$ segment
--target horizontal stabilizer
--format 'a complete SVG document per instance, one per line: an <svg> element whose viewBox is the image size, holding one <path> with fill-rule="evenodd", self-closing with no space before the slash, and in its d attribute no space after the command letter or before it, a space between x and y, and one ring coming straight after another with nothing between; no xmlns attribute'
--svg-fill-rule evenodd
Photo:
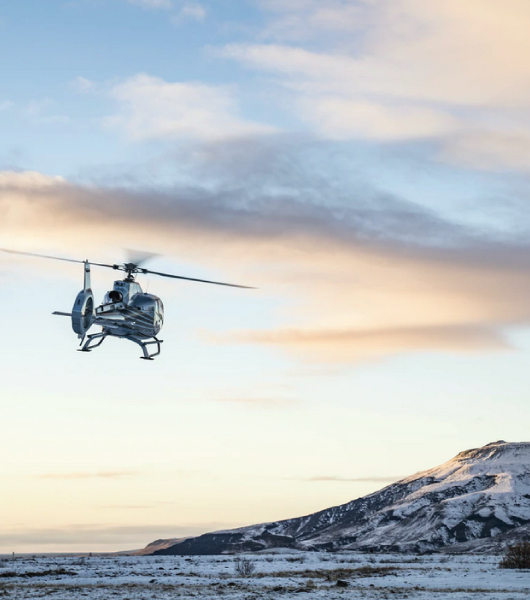
<svg viewBox="0 0 530 600"><path fill-rule="evenodd" d="M59 311L55 311L52 313L53 315L62 316L71 317L72 315L72 313L61 312Z"/></svg>

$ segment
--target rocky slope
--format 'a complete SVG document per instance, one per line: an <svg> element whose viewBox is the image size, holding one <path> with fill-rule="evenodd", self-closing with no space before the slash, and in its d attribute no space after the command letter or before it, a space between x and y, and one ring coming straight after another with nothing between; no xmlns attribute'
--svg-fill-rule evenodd
<svg viewBox="0 0 530 600"><path fill-rule="evenodd" d="M439 550L460 551L495 551L512 540L526 537L530 532L530 443L509 443L498 441L480 448L464 451L445 464L409 477L362 498L303 517L206 534L198 537L184 539L154 550L154 554L192 555L242 551L256 551L272 548L288 548L307 549L422 552Z"/></svg>

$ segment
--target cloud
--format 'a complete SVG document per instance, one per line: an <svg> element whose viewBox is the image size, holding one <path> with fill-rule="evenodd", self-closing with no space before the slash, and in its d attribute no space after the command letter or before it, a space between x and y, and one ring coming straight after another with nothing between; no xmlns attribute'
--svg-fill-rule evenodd
<svg viewBox="0 0 530 600"><path fill-rule="evenodd" d="M0 101L0 112L7 111L14 107L15 105L13 102L9 101L5 100L7 101Z"/></svg>
<svg viewBox="0 0 530 600"><path fill-rule="evenodd" d="M293 387L290 385L280 385L270 382L268 383L261 383L257 392L255 386L249 386L248 391L241 384L236 387L226 389L221 392L212 393L207 399L208 401L225 403L243 406L253 408L283 408L294 405L298 400L292 395ZM211 336L206 332L202 332L202 336L205 341L211 341Z"/></svg>
<svg viewBox="0 0 530 600"><path fill-rule="evenodd" d="M234 90L225 86L213 86L195 82L169 82L144 74L140 74L112 87L111 95L121 107L121 112L103 120L105 126L120 128L131 138L137 140L160 138L196 138L208 140L245 136L274 131L271 127L245 120L237 115L237 105Z"/></svg>
<svg viewBox="0 0 530 600"><path fill-rule="evenodd" d="M317 34L320 39L327 31L336 36L338 32L346 33L350 36L359 29L359 24L366 12L366 8L360 3L345 3L340 0L328 0L324 3L311 0L261 0L259 3L263 9L276 13L273 20L269 23L261 34L263 38L287 40L298 42L312 40Z"/></svg>
<svg viewBox="0 0 530 600"><path fill-rule="evenodd" d="M307 478L303 481L314 482L340 482L369 483L392 483L400 480L404 477L398 476L388 476L358 477L350 478L346 477L328 476L316 476L314 477Z"/></svg>
<svg viewBox="0 0 530 600"><path fill-rule="evenodd" d="M138 510L151 509L156 507L156 504L151 504L147 505L109 505L100 507L103 509L118 510Z"/></svg>
<svg viewBox="0 0 530 600"><path fill-rule="evenodd" d="M473 231L445 220L434 212L389 194L364 189L357 198L348 196L351 191L330 188L326 179L304 172L297 173L291 185L296 186L300 178L300 188L289 190L287 181L282 183L282 171L290 166L275 158L278 174L277 191L272 190L268 181L259 182L249 176L246 181L238 180L247 169L243 163L235 165L235 182L218 182L216 169L222 171L229 163L255 151L256 140L243 143L237 153L233 154L225 147L223 160L215 151L205 159L210 173L205 173L202 183L184 184L168 189L114 187L73 184L59 177L50 177L34 172L0 172L0 204L8 211L2 229L26 227L42 228L43 221L60 232L66 223L75 222L81 216L88 227L104 230L119 221L125 226L143 224L147 232L155 229L161 234L183 229L185 240L197 239L212 235L245 244L256 242L256 250L260 249L259 240L265 244L281 240L299 247L298 252L318 240L324 255L339 250L372 249L376 253L390 243L405 249L409 241L433 249L441 245L473 242ZM327 193L334 193L336 202L326 204ZM349 204L339 202L344 192ZM262 155L259 151L255 158L260 162ZM265 181L274 174L264 173ZM295 173L298 167L291 165Z"/></svg>
<svg viewBox="0 0 530 600"><path fill-rule="evenodd" d="M128 0L129 4L137 5L149 9L170 9L173 7L173 3L169 0Z"/></svg>
<svg viewBox="0 0 530 600"><path fill-rule="evenodd" d="M522 128L515 132L489 131L477 129L471 129L455 135L444 141L439 156L445 162L458 166L465 166L475 169L492 172L509 170L520 171L530 171L530 131Z"/></svg>
<svg viewBox="0 0 530 600"><path fill-rule="evenodd" d="M186 21L193 20L199 22L203 22L206 17L207 12L205 8L201 4L197 3L186 3L181 9L178 14L171 19L175 25L179 25Z"/></svg>
<svg viewBox="0 0 530 600"><path fill-rule="evenodd" d="M353 100L324 95L315 99L305 97L299 103L302 115L312 122L317 132L333 139L366 138L385 141L406 140L443 135L457 129L457 120L441 111L416 105L394 106L371 102Z"/></svg>
<svg viewBox="0 0 530 600"><path fill-rule="evenodd" d="M50 98L46 97L38 100L32 100L25 105L22 109L24 114L28 117L35 118L41 118L45 111L54 106L55 102Z"/></svg>
<svg viewBox="0 0 530 600"><path fill-rule="evenodd" d="M46 479L78 480L83 479L127 479L137 475L135 471L103 471L101 472L83 472L61 473L52 473L40 475L39 478Z"/></svg>
<svg viewBox="0 0 530 600"><path fill-rule="evenodd" d="M188 147L174 159L182 170L176 184L157 187L140 185L132 178L121 184L80 184L38 173L0 172L1 246L40 251L65 247L71 255L77 247L81 256L91 249L81 245L85 239L102 246L94 260L103 260L109 238L116 247L132 244L168 254L183 255L216 271L216 277L245 282L263 289L251 293L275 298L281 306L268 330L218 332L209 336L214 343L245 343L285 349L295 358L314 362L344 364L407 352L442 351L458 352L503 351L512 348L506 332L530 324L530 249L527 241L530 216L524 202L512 206L518 231L507 229L490 230L456 222L425 207L366 185L356 185L335 166L323 169L319 155L308 158L308 144L274 136L266 137ZM239 392L240 402L263 402L277 397L269 391L259 398ZM5 255L0 262L28 260Z"/></svg>
<svg viewBox="0 0 530 600"><path fill-rule="evenodd" d="M295 401L291 399L268 397L256 397L248 396L244 397L231 396L225 397L213 398L211 401L237 404L258 407L283 407L291 404Z"/></svg>
<svg viewBox="0 0 530 600"><path fill-rule="evenodd" d="M276 96L315 132L333 139L363 139L392 142L425 138L438 141L436 159L477 169L491 164L496 170L513 169L528 170L529 164L521 156L527 152L530 135L530 63L526 58L530 51L530 5L520 0L509 0L505 3L478 0L426 3L421 0L377 0L365 2L295 0L289 1L263 0L259 4L273 16L261 36L268 43L228 44L220 53L248 68L273 74Z"/></svg>
<svg viewBox="0 0 530 600"><path fill-rule="evenodd" d="M249 66L279 74L285 88L293 92L297 112L321 134L333 138L351 138L358 137L381 140L410 139L451 134L461 126L461 120L451 113L450 108L430 103L420 94L413 95L407 87L400 92L391 84L397 78L389 72L374 73L375 66L347 55L318 53L302 49L276 45L227 45L221 53L223 57L235 59Z"/></svg>
<svg viewBox="0 0 530 600"><path fill-rule="evenodd" d="M25 119L30 121L35 124L65 124L70 122L71 120L69 116L63 114L51 113L51 111L57 107L57 103L54 99L47 97L31 100L24 105L15 107L17 114Z"/></svg>
<svg viewBox="0 0 530 600"><path fill-rule="evenodd" d="M71 85L77 93L86 93L92 91L95 87L96 83L86 78L81 76L77 76L72 80Z"/></svg>
<svg viewBox="0 0 530 600"><path fill-rule="evenodd" d="M9 530L5 530L0 533L0 546L8 549L24 547L31 551L40 546L75 546L84 550L95 547L100 549L105 546L109 546L114 550L120 547L127 549L138 549L157 538L177 538L198 535L209 531L232 527L234 524L218 523L209 523L194 525L180 525L173 523L167 524L111 526L99 524L73 524L68 526L53 528L33 528Z"/></svg>
<svg viewBox="0 0 530 600"><path fill-rule="evenodd" d="M253 331L232 333L218 339L225 342L232 341L250 344L261 344L282 347L298 355L304 355L307 359L318 362L347 363L377 358L386 353L398 353L410 351L455 351L466 352L478 350L504 350L512 348L500 331L489 325L470 326L462 324L458 325L424 326L395 328L375 328L371 330L354 329L316 330L297 330L283 329L261 332Z"/></svg>
<svg viewBox="0 0 530 600"><path fill-rule="evenodd" d="M489 106L505 103L511 107L519 103L525 106L530 84L530 68L525 58L530 48L530 41L526 34L530 19L530 6L519 0L508 0L503 4L470 0L464 5L456 0L448 0L427 5L420 0L377 0L352 6L348 3L330 2L326 9L335 18L326 20L312 19L313 33L317 42L321 37L323 28L344 29L345 38L335 37L335 46L326 41L330 52L297 52L297 48L276 46L271 49L285 59L282 69L303 74L316 82L327 80L339 89L390 95L407 99L426 100L462 105ZM323 9L314 3L285 3L284 13L307 17L322 13ZM278 69L277 58L265 54L269 48L256 46L253 51L262 51L262 66ZM322 71L322 65L327 65L329 73ZM337 69L342 66L342 78ZM352 31L358 35L352 40ZM255 54L247 60L256 60Z"/></svg>

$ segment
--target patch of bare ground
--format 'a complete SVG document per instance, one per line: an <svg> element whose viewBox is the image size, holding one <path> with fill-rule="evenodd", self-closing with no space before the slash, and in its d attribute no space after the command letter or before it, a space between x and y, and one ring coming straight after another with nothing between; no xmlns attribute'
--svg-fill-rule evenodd
<svg viewBox="0 0 530 600"><path fill-rule="evenodd" d="M77 572L66 570L68 569L60 568L56 569L41 571L28 571L19 573L12 571L6 571L0 572L0 578L27 578L55 576L69 575L70 576L76 576Z"/></svg>
<svg viewBox="0 0 530 600"><path fill-rule="evenodd" d="M394 575L398 567L378 566L366 565L361 567L353 568L323 569L311 569L297 570L279 571L257 576L275 577L278 578L301 577L305 577L309 579L324 579L328 581L333 581L346 579L356 577L370 577Z"/></svg>
<svg viewBox="0 0 530 600"><path fill-rule="evenodd" d="M201 600L214 600L220 597L230 598L237 593L237 597L246 600L252 598L266 598L267 589L258 590L244 583L199 585L195 584L169 584L135 583L124 583L110 586L104 583L90 583L83 585L60 585L39 583L24 586L12 584L8 587L0 588L0 599L28 600L35 598L54 597L60 600L76 600L80 598L89 598L95 600L171 600L175 598L201 598Z"/></svg>
<svg viewBox="0 0 530 600"><path fill-rule="evenodd" d="M507 600L512 600L524 593L519 590L495 588L480 588L466 587L444 588L436 588L419 586L401 587L377 586L372 584L370 591L385 593L407 593L418 592L426 594L422 596L413 596L420 598L428 598L430 594L459 594L463 593L470 594L492 594L496 595L505 594L511 594ZM366 587L356 586L352 586L351 590L362 590L366 591ZM483 596L485 600L490 596ZM525 600L530 597L525 595Z"/></svg>

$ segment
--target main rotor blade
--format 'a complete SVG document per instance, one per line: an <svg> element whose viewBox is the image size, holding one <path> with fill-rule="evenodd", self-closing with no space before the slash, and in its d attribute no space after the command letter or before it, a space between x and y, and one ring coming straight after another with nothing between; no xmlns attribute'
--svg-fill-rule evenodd
<svg viewBox="0 0 530 600"><path fill-rule="evenodd" d="M253 287L213 281L175 275L148 270L140 267L136 272L140 272L146 274L154 274L159 276L184 280L211 284L246 289L257 289ZM12 254L19 255L43 258L67 262L84 264L86 262L80 260L41 254L0 248L0 251ZM113 265L88 261L90 265L98 266L118 270L127 271L126 266L128 265Z"/></svg>
<svg viewBox="0 0 530 600"><path fill-rule="evenodd" d="M116 270L118 270L118 265L112 265L100 263L96 263L91 261L88 261L89 264L93 266L96 266L110 268Z"/></svg>
<svg viewBox="0 0 530 600"><path fill-rule="evenodd" d="M84 264L86 261L79 260L40 254L0 248L0 251L12 254L43 258L57 260L67 262L77 263ZM90 262L89 260L89 264L97 266L112 268L114 269L116 265L112 265Z"/></svg>
<svg viewBox="0 0 530 600"><path fill-rule="evenodd" d="M33 253L13 250L8 249L0 248L0 251L12 254L30 256L58 260L69 262L78 263L83 263L84 261L77 260L52 256Z"/></svg>
<svg viewBox="0 0 530 600"><path fill-rule="evenodd" d="M147 269L141 269L141 272L147 274L147 273L152 274L158 275L164 277L173 278L183 280L212 284L224 286L240 288L247 289L257 289L254 287L246 286L227 283L205 280L187 277L174 275L165 273L152 271Z"/></svg>

